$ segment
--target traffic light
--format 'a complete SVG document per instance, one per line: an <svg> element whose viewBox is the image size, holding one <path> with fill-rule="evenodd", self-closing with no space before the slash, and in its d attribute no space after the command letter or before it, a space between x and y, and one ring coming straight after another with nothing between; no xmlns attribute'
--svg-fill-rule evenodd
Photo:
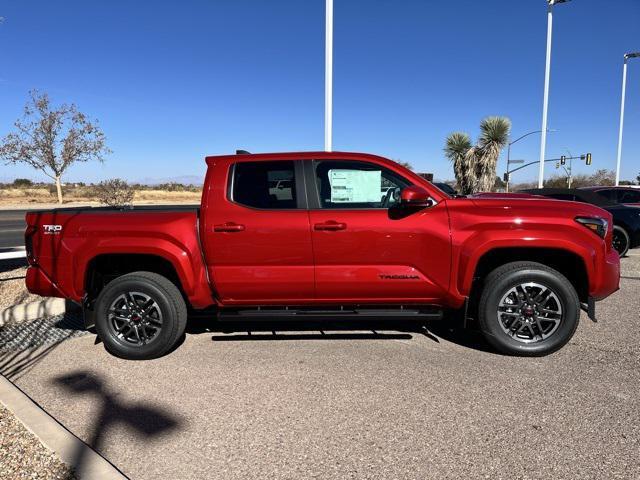
<svg viewBox="0 0 640 480"><path fill-rule="evenodd" d="M565 165L566 163L566 155L565 157L564 155L560 157L560 163L561 165Z"/></svg>
<svg viewBox="0 0 640 480"><path fill-rule="evenodd" d="M503 181L505 182L509 182L510 180L510 174L508 173L504 173L503 177Z"/></svg>
<svg viewBox="0 0 640 480"><path fill-rule="evenodd" d="M586 156L586 165L591 165L592 163L592 155L591 153L587 153Z"/></svg>

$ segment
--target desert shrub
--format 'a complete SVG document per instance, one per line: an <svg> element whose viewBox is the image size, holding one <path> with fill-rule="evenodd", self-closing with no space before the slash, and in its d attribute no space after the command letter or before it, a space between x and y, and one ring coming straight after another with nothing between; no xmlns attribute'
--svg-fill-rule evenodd
<svg viewBox="0 0 640 480"><path fill-rule="evenodd" d="M116 207L123 207L131 204L135 195L135 190L124 180L116 178L100 182L95 188L95 193L99 202L106 205Z"/></svg>
<svg viewBox="0 0 640 480"><path fill-rule="evenodd" d="M33 183L30 179L22 178L16 178L13 183L13 186L18 188L25 187L30 187L34 184Z"/></svg>

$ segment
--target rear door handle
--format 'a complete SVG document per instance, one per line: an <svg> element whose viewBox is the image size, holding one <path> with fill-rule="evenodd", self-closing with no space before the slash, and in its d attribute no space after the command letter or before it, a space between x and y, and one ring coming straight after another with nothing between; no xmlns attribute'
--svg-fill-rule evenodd
<svg viewBox="0 0 640 480"><path fill-rule="evenodd" d="M333 221L326 221L328 222L314 224L314 229L321 231L332 231L345 230L347 226L346 223L339 222Z"/></svg>
<svg viewBox="0 0 640 480"><path fill-rule="evenodd" d="M233 222L227 222L227 223L215 225L214 226L213 228L214 232L240 232L245 230L245 226L241 224L237 224Z"/></svg>

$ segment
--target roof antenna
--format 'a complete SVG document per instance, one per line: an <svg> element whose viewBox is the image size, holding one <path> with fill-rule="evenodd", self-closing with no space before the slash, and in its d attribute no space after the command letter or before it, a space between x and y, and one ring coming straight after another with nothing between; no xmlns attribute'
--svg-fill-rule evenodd
<svg viewBox="0 0 640 480"><path fill-rule="evenodd" d="M239 149L237 150L236 151L236 155L249 155L250 153L250 152L246 150Z"/></svg>

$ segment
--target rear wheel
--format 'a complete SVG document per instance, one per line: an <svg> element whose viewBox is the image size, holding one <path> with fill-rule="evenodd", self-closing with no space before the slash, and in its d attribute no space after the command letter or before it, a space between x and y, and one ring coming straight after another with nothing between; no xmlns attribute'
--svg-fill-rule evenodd
<svg viewBox="0 0 640 480"><path fill-rule="evenodd" d="M572 284L560 273L544 265L533 262L513 262L502 266L493 271L486 279L479 305L479 322L484 335L488 342L499 351L506 354L529 356L539 356L551 353L561 348L571 339L578 325L580 310L579 298Z"/></svg>
<svg viewBox="0 0 640 480"><path fill-rule="evenodd" d="M613 248L617 251L620 257L623 257L628 252L630 244L630 238L628 234L625 229L619 226L614 225L613 230L613 237L612 244Z"/></svg>
<svg viewBox="0 0 640 480"><path fill-rule="evenodd" d="M162 356L175 346L183 334L186 326L187 314L186 305L178 288L163 276L149 272L134 272L120 277L110 282L100 293L95 306L95 327L107 350L118 357L129 359L150 359Z"/></svg>

